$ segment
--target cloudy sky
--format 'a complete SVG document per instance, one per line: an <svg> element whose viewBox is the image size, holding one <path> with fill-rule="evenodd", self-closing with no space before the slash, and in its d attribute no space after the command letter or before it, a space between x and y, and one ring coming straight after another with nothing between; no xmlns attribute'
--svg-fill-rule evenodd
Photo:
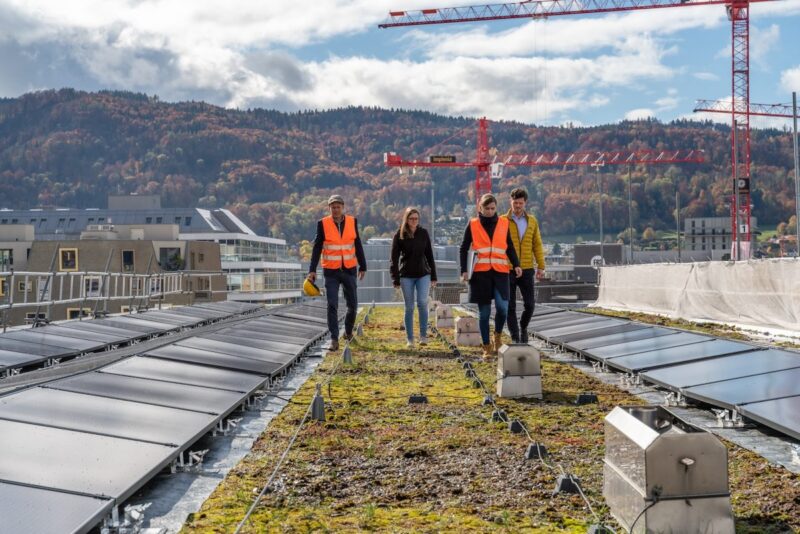
<svg viewBox="0 0 800 534"><path fill-rule="evenodd" d="M265 107L286 110L362 105L429 110L440 113L517 120L540 124L597 124L650 116L667 120L690 115L696 98L722 98L730 95L730 26L723 6L690 7L611 15L558 17L545 21L517 21L378 30L388 11L454 5L445 0L0 0L0 96L11 97L33 90L66 87L88 90L120 89L157 94L163 101L198 100L233 108ZM800 0L780 0L754 4L751 13L751 100L760 103L790 102L792 90L800 90ZM457 6L471 3L455 0Z"/></svg>

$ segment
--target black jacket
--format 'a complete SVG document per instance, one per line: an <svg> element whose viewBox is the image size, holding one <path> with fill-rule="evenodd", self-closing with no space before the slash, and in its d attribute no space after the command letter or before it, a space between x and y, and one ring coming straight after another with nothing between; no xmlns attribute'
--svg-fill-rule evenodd
<svg viewBox="0 0 800 534"><path fill-rule="evenodd" d="M393 238L391 251L390 272L394 284L399 285L401 277L408 278L418 278L430 274L432 281L436 281L437 277L431 241L428 232L419 226L413 236L400 239L400 230L396 232Z"/></svg>
<svg viewBox="0 0 800 534"><path fill-rule="evenodd" d="M473 240L470 223L466 227L462 243L460 249L460 259L461 273L469 272L467 266L467 257ZM479 215L479 220L491 239L498 221L498 215L489 218ZM514 268L519 266L519 260L514 247L510 233L506 235L507 245L506 253Z"/></svg>
<svg viewBox="0 0 800 534"><path fill-rule="evenodd" d="M317 229L309 269L309 273L316 272L317 267L320 259L325 237L324 229L322 220L318 220ZM367 268L367 264L358 228L358 220L354 219L356 235L355 244L356 255L359 267L358 270L366 272ZM345 219L343 218L341 222L337 226L341 235ZM343 267L342 270L355 272L357 268L347 269ZM330 269L323 269L323 273L328 270Z"/></svg>

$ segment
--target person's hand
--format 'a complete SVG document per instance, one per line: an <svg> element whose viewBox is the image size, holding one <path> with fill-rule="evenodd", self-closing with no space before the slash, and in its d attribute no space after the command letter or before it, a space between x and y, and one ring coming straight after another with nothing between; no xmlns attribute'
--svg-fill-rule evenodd
<svg viewBox="0 0 800 534"><path fill-rule="evenodd" d="M516 277L516 278L520 278L522 275L522 271L521 267L515 267L514 270Z"/></svg>
<svg viewBox="0 0 800 534"><path fill-rule="evenodd" d="M468 273L464 272L462 273L461 274L461 279L464 283L468 282Z"/></svg>
<svg viewBox="0 0 800 534"><path fill-rule="evenodd" d="M358 274L358 280L363 280L366 273L366 271L359 271Z"/></svg>
<svg viewBox="0 0 800 534"><path fill-rule="evenodd" d="M545 278L546 274L544 269L537 269L536 272L535 276L537 280L542 280Z"/></svg>
<svg viewBox="0 0 800 534"><path fill-rule="evenodd" d="M307 275L306 279L312 282L313 283L315 283L316 278L316 274L315 272L311 272Z"/></svg>
<svg viewBox="0 0 800 534"><path fill-rule="evenodd" d="M438 281L434 280L432 281L431 282L431 287L435 288L437 286L437 282Z"/></svg>

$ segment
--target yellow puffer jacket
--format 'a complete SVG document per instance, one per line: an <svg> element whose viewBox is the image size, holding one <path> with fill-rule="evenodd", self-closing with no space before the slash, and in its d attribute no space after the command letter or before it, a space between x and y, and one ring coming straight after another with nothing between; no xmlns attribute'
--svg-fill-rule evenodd
<svg viewBox="0 0 800 534"><path fill-rule="evenodd" d="M545 270L545 262L543 246L537 220L533 215L526 213L528 223L526 231L520 243L519 231L517 226L513 219L511 209L503 216L509 220L509 229L515 249L520 261L520 265L522 269L534 269L534 256L536 261L536 267L541 270Z"/></svg>

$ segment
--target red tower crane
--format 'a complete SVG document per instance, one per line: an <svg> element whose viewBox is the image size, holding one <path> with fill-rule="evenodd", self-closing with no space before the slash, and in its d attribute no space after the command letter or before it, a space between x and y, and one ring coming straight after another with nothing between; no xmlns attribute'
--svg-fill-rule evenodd
<svg viewBox="0 0 800 534"><path fill-rule="evenodd" d="M457 162L454 157L435 155L426 160L407 160L392 152L384 154L384 163L390 167L435 168L447 167L464 168L474 167L476 171L475 187L476 201L485 193L491 192L491 182L493 175L498 177L505 165L512 166L543 167L548 166L587 166L655 164L704 163L704 151L698 149L676 150L635 150L603 151L584 151L569 153L542 153L491 155L488 143L488 120L480 117L477 121L478 133L478 141L475 159L471 161Z"/></svg>
<svg viewBox="0 0 800 534"><path fill-rule="evenodd" d="M732 104L730 112L732 123L731 148L731 161L733 189L740 193L733 203L732 221L735 231L744 230L742 237L750 242L750 111L749 20L750 4L775 0L527 0L520 2L390 12L388 20L378 27L385 28L498 20L547 18L555 16L590 14L710 5L724 5L731 23L732 77ZM737 228L737 217L744 217L743 228ZM746 189L739 190L740 179L746 185Z"/></svg>
<svg viewBox="0 0 800 534"><path fill-rule="evenodd" d="M751 241L751 216L749 168L746 177L737 177L737 156L734 148L732 161L735 182L731 205L732 258L737 259L741 256L750 256L749 249ZM753 116L783 118L794 118L792 105L784 104L763 104L749 103L747 116ZM735 102L728 100L698 100L693 112L703 112L731 114L735 114ZM749 135L746 148L749 162ZM741 252L742 248L746 250L746 254ZM741 247L744 241L745 247Z"/></svg>

